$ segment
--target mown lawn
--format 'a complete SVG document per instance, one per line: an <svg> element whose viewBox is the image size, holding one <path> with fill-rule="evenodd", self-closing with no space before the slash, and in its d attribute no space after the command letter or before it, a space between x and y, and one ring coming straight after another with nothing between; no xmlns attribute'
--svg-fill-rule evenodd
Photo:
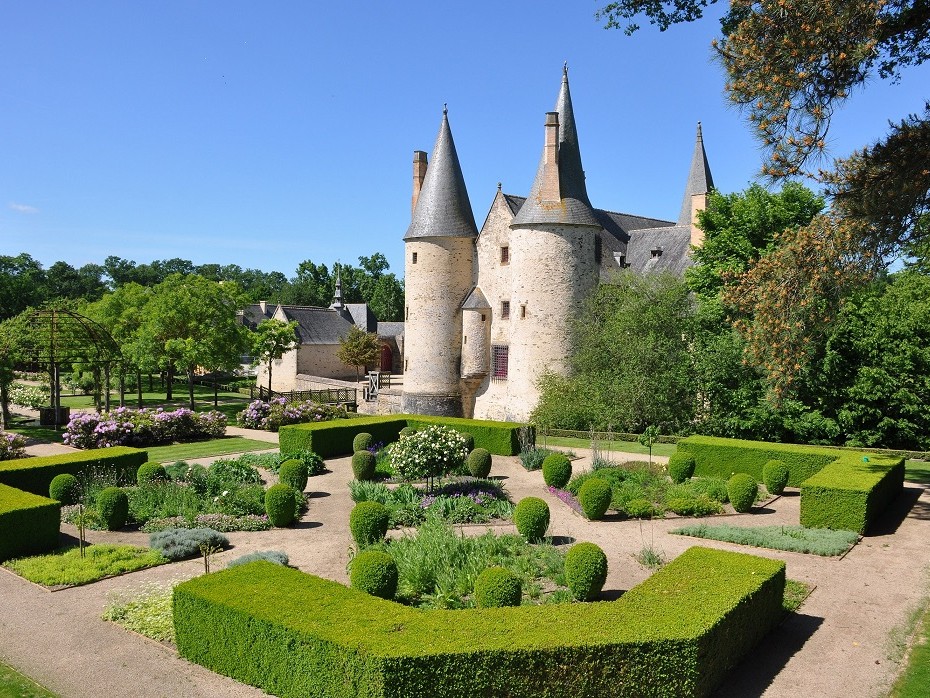
<svg viewBox="0 0 930 698"><path fill-rule="evenodd" d="M165 446L145 447L150 461L162 463L173 463L177 461L208 457L250 452L277 448L274 443L245 438L240 436L228 436L206 441L173 444Z"/></svg>
<svg viewBox="0 0 930 698"><path fill-rule="evenodd" d="M926 698L930 692L930 607L925 612L916 633L906 666L889 694L890 698Z"/></svg>
<svg viewBox="0 0 930 698"><path fill-rule="evenodd" d="M6 664L0 662L0 698L57 698L57 695L52 693Z"/></svg>
<svg viewBox="0 0 930 698"><path fill-rule="evenodd" d="M537 436L537 447L555 446L573 448L583 448L587 449L591 447L590 439L566 437L549 437ZM605 451L628 453L642 455L648 455L649 449L636 442L620 441L601 441L598 446ZM673 454L677 448L676 444L658 443L653 445L652 455L669 456Z"/></svg>
<svg viewBox="0 0 930 698"><path fill-rule="evenodd" d="M930 461L925 461L909 460L905 462L905 480L912 482L930 485Z"/></svg>

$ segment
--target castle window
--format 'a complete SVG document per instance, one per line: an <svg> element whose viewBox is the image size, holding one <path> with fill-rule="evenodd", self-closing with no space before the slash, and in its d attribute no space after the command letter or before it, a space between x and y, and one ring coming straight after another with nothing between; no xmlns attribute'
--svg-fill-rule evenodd
<svg viewBox="0 0 930 698"><path fill-rule="evenodd" d="M602 258L602 239L600 235L596 235L594 242L594 248L595 262L600 265Z"/></svg>
<svg viewBox="0 0 930 698"><path fill-rule="evenodd" d="M408 320L409 320L409 307L408 305L405 309L405 321Z"/></svg>
<svg viewBox="0 0 930 698"><path fill-rule="evenodd" d="M509 250L509 246L502 246L500 249L501 252L500 257L500 261L501 265L505 265L509 264L510 259Z"/></svg>
<svg viewBox="0 0 930 698"><path fill-rule="evenodd" d="M526 304L521 304L521 314L520 312L521 319L525 319L526 317Z"/></svg>
<svg viewBox="0 0 930 698"><path fill-rule="evenodd" d="M412 264L416 264L417 262L417 256L418 258L417 252L413 252L412 255Z"/></svg>
<svg viewBox="0 0 930 698"><path fill-rule="evenodd" d="M497 381L506 380L508 376L509 347L504 345L492 345L492 379Z"/></svg>
<svg viewBox="0 0 930 698"><path fill-rule="evenodd" d="M501 319L510 319L510 301L501 301Z"/></svg>
<svg viewBox="0 0 930 698"><path fill-rule="evenodd" d="M663 249L661 246L657 246L651 250L651 254L652 258L657 258L661 256L663 251Z"/></svg>

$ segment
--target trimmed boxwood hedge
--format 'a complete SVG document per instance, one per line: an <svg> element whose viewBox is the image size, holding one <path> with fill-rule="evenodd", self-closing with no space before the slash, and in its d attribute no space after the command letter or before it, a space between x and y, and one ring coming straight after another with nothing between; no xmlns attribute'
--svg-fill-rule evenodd
<svg viewBox="0 0 930 698"><path fill-rule="evenodd" d="M59 539L61 504L54 500L0 484L0 562L17 557L48 552L57 547Z"/></svg>
<svg viewBox="0 0 930 698"><path fill-rule="evenodd" d="M75 453L10 460L0 462L0 483L42 496L48 494L51 481L57 474L68 473L76 476L89 469L104 468L115 470L120 481L128 484L136 482L136 475L139 467L148 461L147 451L128 447L117 446L103 449L96 449Z"/></svg>
<svg viewBox="0 0 930 698"><path fill-rule="evenodd" d="M745 554L694 547L615 602L481 609L424 611L382 600L324 579L266 562L255 562L189 580L174 587L174 619L177 648L182 657L282 697L315 696L333 698L398 698L415 695L454 698L489 695L595 698L619 696L707 696L733 666L781 620L785 563Z"/></svg>
<svg viewBox="0 0 930 698"><path fill-rule="evenodd" d="M396 415L374 416L284 426L279 431L279 441L282 454L310 449L325 458L353 454L353 440L358 433L370 433L375 442L389 443L398 439L401 430L408 427L419 429L432 424L439 424L451 427L474 438L474 447L481 447L496 455L515 455L519 453L519 430L525 426L517 423L400 414Z"/></svg>

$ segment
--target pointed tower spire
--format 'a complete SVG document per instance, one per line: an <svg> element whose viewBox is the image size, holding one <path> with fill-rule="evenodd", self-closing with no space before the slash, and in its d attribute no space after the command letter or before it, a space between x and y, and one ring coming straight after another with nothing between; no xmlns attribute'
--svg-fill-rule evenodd
<svg viewBox="0 0 930 698"><path fill-rule="evenodd" d="M587 225L600 227L595 217L586 191L584 170L582 165L568 78L567 62L563 67L562 81L554 112L547 113L546 138L543 153L529 197L511 225L525 225L541 223ZM554 151L551 143L555 130L557 137Z"/></svg>
<svg viewBox="0 0 930 698"><path fill-rule="evenodd" d="M337 274L334 295L334 299L330 307L332 309L339 311L343 310L345 307L343 303L342 296L341 269L341 265L337 263L336 268Z"/></svg>
<svg viewBox="0 0 930 698"><path fill-rule="evenodd" d="M701 123L698 121L695 146L678 222L679 225L692 225L694 212L694 196L699 195L704 196L713 189L713 182L703 143ZM705 200L701 200L701 210Z"/></svg>
<svg viewBox="0 0 930 698"><path fill-rule="evenodd" d="M414 209L412 221L403 240L409 240L427 237L477 237L478 232L449 124L447 108L444 104L441 126Z"/></svg>

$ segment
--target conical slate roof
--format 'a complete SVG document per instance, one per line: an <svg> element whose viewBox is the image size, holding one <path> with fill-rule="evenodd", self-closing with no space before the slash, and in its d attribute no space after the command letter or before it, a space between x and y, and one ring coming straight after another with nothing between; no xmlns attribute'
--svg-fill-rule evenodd
<svg viewBox="0 0 930 698"><path fill-rule="evenodd" d="M703 143L701 123L698 121L695 147L678 223L682 225L690 225L692 217L692 195L697 194L706 194L714 187L713 182Z"/></svg>
<svg viewBox="0 0 930 698"><path fill-rule="evenodd" d="M404 237L404 241L429 237L477 237L478 232L450 128L446 109L444 107L442 122L413 215L412 221Z"/></svg>
<svg viewBox="0 0 930 698"><path fill-rule="evenodd" d="M479 286L475 286L466 298L462 305L462 309L467 310L490 310L491 308Z"/></svg>
<svg viewBox="0 0 930 698"><path fill-rule="evenodd" d="M561 202L542 202L541 192L544 180L545 156L543 152L534 182L526 202L511 225L528 225L540 223L600 226L594 215L586 190L584 172L581 159L566 66L563 70L563 76L555 110L559 115L559 142L558 159L559 179Z"/></svg>

